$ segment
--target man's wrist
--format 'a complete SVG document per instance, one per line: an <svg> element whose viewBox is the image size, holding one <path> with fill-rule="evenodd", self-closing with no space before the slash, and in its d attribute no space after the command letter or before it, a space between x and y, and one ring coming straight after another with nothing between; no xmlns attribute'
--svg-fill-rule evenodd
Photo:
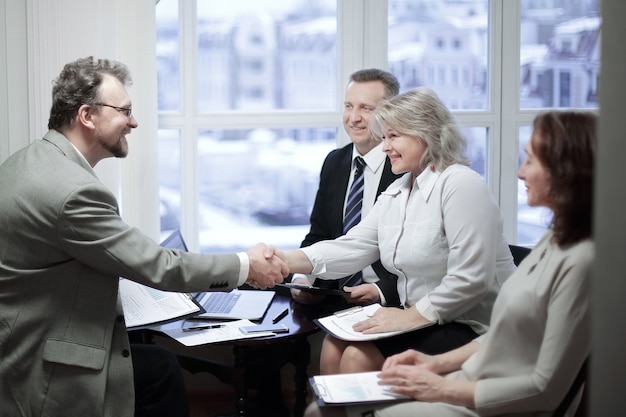
<svg viewBox="0 0 626 417"><path fill-rule="evenodd" d="M238 281L238 287L246 283L248 279L249 274L250 270L250 263L248 253L244 252L237 253L240 261L240 267Z"/></svg>

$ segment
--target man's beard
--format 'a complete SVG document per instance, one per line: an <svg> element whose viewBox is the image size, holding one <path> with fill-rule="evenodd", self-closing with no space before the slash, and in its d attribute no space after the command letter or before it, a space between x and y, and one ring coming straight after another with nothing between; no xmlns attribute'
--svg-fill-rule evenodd
<svg viewBox="0 0 626 417"><path fill-rule="evenodd" d="M119 158L125 158L128 154L128 147L124 148L122 140L120 138L114 145L110 146L107 150L112 153L114 157Z"/></svg>
<svg viewBox="0 0 626 417"><path fill-rule="evenodd" d="M123 142L121 138L117 140L114 144L110 144L105 141L102 137L97 137L102 147L110 153L111 153L113 157L120 158L125 158L128 154L128 147L124 148Z"/></svg>

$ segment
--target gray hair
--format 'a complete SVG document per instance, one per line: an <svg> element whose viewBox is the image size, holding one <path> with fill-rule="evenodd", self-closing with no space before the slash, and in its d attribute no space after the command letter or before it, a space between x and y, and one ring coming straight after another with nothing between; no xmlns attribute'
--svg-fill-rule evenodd
<svg viewBox="0 0 626 417"><path fill-rule="evenodd" d="M426 145L426 149L419 166L423 169L432 164L437 171L441 171L454 164L460 164L469 166L469 160L465 157L466 143L451 113L434 91L426 87L419 87L380 103L377 107L370 122L370 129L374 137L383 140L385 127L391 128L403 134L416 137Z"/></svg>
<svg viewBox="0 0 626 417"><path fill-rule="evenodd" d="M66 64L58 77L54 82L52 93L52 103L48 125L49 129L61 130L72 125L79 109L83 104L95 105L99 100L99 88L105 75L110 75L126 86L133 84L128 68L122 63L106 59L95 59L90 56Z"/></svg>
<svg viewBox="0 0 626 417"><path fill-rule="evenodd" d="M365 82L380 81L384 86L385 92L384 99L389 99L395 96L399 93L400 86L399 82L395 76L389 72L380 69L372 68L367 69L362 69L351 74L348 84L352 82Z"/></svg>

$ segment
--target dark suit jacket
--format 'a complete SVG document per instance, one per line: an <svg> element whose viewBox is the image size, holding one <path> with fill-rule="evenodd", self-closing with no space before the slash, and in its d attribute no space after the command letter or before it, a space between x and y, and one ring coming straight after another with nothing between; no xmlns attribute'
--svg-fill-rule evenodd
<svg viewBox="0 0 626 417"><path fill-rule="evenodd" d="M349 144L342 148L331 151L326 157L321 170L319 186L310 218L311 229L302 242L300 247L305 247L322 240L335 239L343 234L343 209L351 168L353 145ZM393 306L400 304L396 286L397 277L385 269L378 260L372 267L380 279L377 284L384 295L388 305ZM385 162L384 168L376 196L386 189L398 176L392 173L388 157ZM315 281L315 286L329 287L338 286L338 280L323 280L319 279Z"/></svg>

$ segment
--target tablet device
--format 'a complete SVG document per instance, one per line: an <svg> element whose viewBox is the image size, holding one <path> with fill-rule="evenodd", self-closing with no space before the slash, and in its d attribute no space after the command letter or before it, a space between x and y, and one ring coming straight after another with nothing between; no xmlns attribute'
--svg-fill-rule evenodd
<svg viewBox="0 0 626 417"><path fill-rule="evenodd" d="M336 289L316 287L310 285L294 283L284 283L280 284L276 284L276 286L289 288L290 289L295 289L315 294L326 295L336 295L345 296L347 293L341 289Z"/></svg>

